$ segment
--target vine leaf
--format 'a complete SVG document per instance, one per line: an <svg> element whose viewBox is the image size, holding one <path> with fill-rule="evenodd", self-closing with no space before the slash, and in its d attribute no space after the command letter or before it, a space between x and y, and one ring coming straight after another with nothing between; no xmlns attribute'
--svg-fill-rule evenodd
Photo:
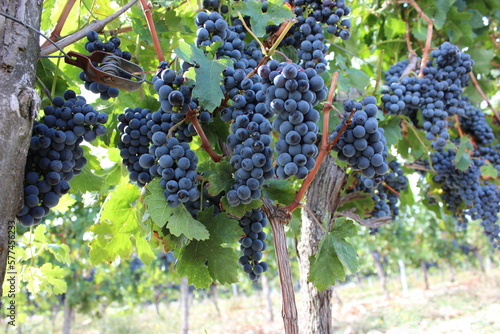
<svg viewBox="0 0 500 334"><path fill-rule="evenodd" d="M146 238L146 232L141 229L140 209L141 205L139 201L140 193L136 186L129 184L121 184L112 192L111 192L103 206L99 219L99 223L92 225L91 230L96 236L90 243L90 258L92 263L96 264L100 262L112 262L118 255L124 258L128 257L132 251L134 245L139 247L139 254L142 254L141 259L147 264L151 263L150 259L155 258L151 248L142 247L141 241L137 242L140 239ZM134 244L134 237L136 241Z"/></svg>
<svg viewBox="0 0 500 334"><path fill-rule="evenodd" d="M244 2L240 2L234 6L236 10L240 11L242 14L250 17L250 22L252 30L257 37L263 37L266 33L266 26L271 25L279 25L286 19L291 19L295 16L289 7L281 0L269 0L267 10L265 13L262 11L263 3L256 0L251 0Z"/></svg>
<svg viewBox="0 0 500 334"><path fill-rule="evenodd" d="M230 189L234 179L233 175L233 169L228 160L225 160L220 163L215 163L215 173L211 174L208 178L209 183L208 187L208 191L210 195L218 195L220 192L229 190Z"/></svg>
<svg viewBox="0 0 500 334"><path fill-rule="evenodd" d="M285 180L271 179L268 183L269 187L263 188L263 195L268 198L274 201L283 205L287 205L292 202L297 192L293 188L292 183Z"/></svg>
<svg viewBox="0 0 500 334"><path fill-rule="evenodd" d="M176 236L180 236L183 234L186 238L200 240L206 239L210 236L205 226L195 219L192 216L188 211L183 204L175 208L172 208L168 205L163 193L164 189L160 185L159 180L154 180L148 184L147 188L150 193L145 199L145 201L148 207L148 211L153 221L160 227L162 227L166 224L171 233Z"/></svg>
<svg viewBox="0 0 500 334"><path fill-rule="evenodd" d="M191 44L181 41L178 46L174 51L180 58L190 63L195 64L195 85L192 94L192 98L198 98L199 104L203 106L206 111L212 111L219 106L221 101L224 97L223 93L220 87L221 75L226 66L216 60L209 59L202 50Z"/></svg>
<svg viewBox="0 0 500 334"><path fill-rule="evenodd" d="M224 212L214 216L214 207L210 207L198 213L198 217L204 224L210 233L210 239L199 241L194 240L184 247L181 248L176 251L176 256L178 260L177 267L180 276L188 276L188 281L197 288L208 288L213 281L217 281L222 284L237 282L238 256L232 248L223 246L225 243L230 245L238 238L241 231L236 220L232 219Z"/></svg>
<svg viewBox="0 0 500 334"><path fill-rule="evenodd" d="M317 253L309 258L311 265L311 270L308 279L315 284L316 288L321 291L335 284L336 280L345 280L346 270L354 274L358 268L357 255L356 250L345 238L357 235L356 227L354 223L343 218L336 219L335 227L323 237L319 244L319 248Z"/></svg>
<svg viewBox="0 0 500 334"><path fill-rule="evenodd" d="M464 136L460 138L460 144L454 159L455 164L458 169L462 171L466 171L469 167L471 163L470 155L467 151L473 150L473 147L468 136Z"/></svg>

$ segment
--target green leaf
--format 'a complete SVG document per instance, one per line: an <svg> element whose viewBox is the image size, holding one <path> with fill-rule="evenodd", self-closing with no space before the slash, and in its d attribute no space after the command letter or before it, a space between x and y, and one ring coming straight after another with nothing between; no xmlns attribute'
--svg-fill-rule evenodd
<svg viewBox="0 0 500 334"><path fill-rule="evenodd" d="M336 221L333 229L323 237L319 244L318 252L309 258L311 265L311 270L308 279L315 284L316 288L321 291L335 284L336 279L345 280L345 268L354 274L358 269L357 255L356 250L350 243L345 240L346 237L352 237L357 235L356 225L351 221L344 218L339 218Z"/></svg>
<svg viewBox="0 0 500 334"><path fill-rule="evenodd" d="M261 200L255 200L251 202L248 204L241 204L235 207L230 206L225 195L221 198L221 202L226 212L236 217L241 217L247 212L253 210L251 209L256 209L262 206L263 204Z"/></svg>
<svg viewBox="0 0 500 334"><path fill-rule="evenodd" d="M404 138L403 137L401 131L401 119L399 116L395 116L389 115L384 122L383 128L385 132L384 133L388 146L397 145L399 141Z"/></svg>
<svg viewBox="0 0 500 334"><path fill-rule="evenodd" d="M345 280L345 271L343 266L337 255L333 244L335 239L332 234L327 233L320 242L318 251L315 255L310 257L309 260L311 264L308 280L314 283L315 287L320 291L323 291L331 285L335 285L336 279Z"/></svg>
<svg viewBox="0 0 500 334"><path fill-rule="evenodd" d="M172 214L172 208L168 205L166 200L164 196L164 189L161 187L159 179L155 179L146 186L146 188L150 194L145 198L145 202L147 206L148 213L149 213L153 221L157 226L162 227L166 224L168 219Z"/></svg>
<svg viewBox="0 0 500 334"><path fill-rule="evenodd" d="M462 171L466 171L469 167L471 163L470 155L467 151L473 150L473 146L470 141L470 139L468 136L464 136L460 138L460 144L454 159L457 168Z"/></svg>
<svg viewBox="0 0 500 334"><path fill-rule="evenodd" d="M287 205L291 203L295 197L296 193L291 182L285 180L273 179L269 180L271 181L266 182L267 187L263 187L263 195L268 198L274 201L283 205Z"/></svg>
<svg viewBox="0 0 500 334"><path fill-rule="evenodd" d="M233 169L229 161L226 159L219 163L215 164L215 168L214 172L208 178L209 183L208 187L208 191L210 195L217 195L223 191L227 191L230 189L234 179L233 174Z"/></svg>
<svg viewBox="0 0 500 334"><path fill-rule="evenodd" d="M481 174L483 178L491 178L496 179L498 176L498 170L490 163L492 162L486 162L485 165L481 166L480 171L481 169Z"/></svg>
<svg viewBox="0 0 500 334"><path fill-rule="evenodd" d="M207 229L189 213L183 204L175 208L169 206L163 194L163 189L159 183L158 179L149 183L147 187L148 191L152 194L146 197L145 201L148 207L148 212L155 223L160 227L162 227L166 224L171 233L177 236L183 235L189 239L196 239L198 240L207 239L209 236Z"/></svg>
<svg viewBox="0 0 500 334"><path fill-rule="evenodd" d="M173 235L178 236L182 234L189 239L203 240L209 238L209 233L204 225L192 217L192 216L188 211L182 203L180 206L172 210L172 215L169 219L167 227Z"/></svg>
<svg viewBox="0 0 500 334"><path fill-rule="evenodd" d="M220 87L221 75L226 66L222 64L218 61L207 58L203 51L194 45L181 41L178 46L174 51L180 58L191 63L195 63L196 82L192 94L192 98L198 98L200 105L203 105L204 109L208 111L212 111L219 106L221 101L224 97L223 93Z"/></svg>
<svg viewBox="0 0 500 334"><path fill-rule="evenodd" d="M98 223L92 226L91 231L96 234L96 238L91 241L89 245L91 249L90 254L91 261L95 264L104 261L113 261L119 255L126 258L132 250L132 242L131 237L135 236L138 238L143 236L139 224L138 210L135 205L140 196L140 192L136 186L129 184L124 184L119 186L112 192L111 192L103 206Z"/></svg>
<svg viewBox="0 0 500 334"><path fill-rule="evenodd" d="M59 245L57 244L47 244L47 248L50 253L53 254L56 260L64 264L68 265L71 263L70 260L70 250L68 245L64 244Z"/></svg>
<svg viewBox="0 0 500 334"><path fill-rule="evenodd" d="M453 4L456 0L435 0L435 4L437 8L435 15L432 17L430 17L434 19L434 25L437 30L443 29L442 28L446 22L447 14Z"/></svg>
<svg viewBox="0 0 500 334"><path fill-rule="evenodd" d="M350 68L345 71L345 74L350 84L349 86L352 87L356 88L362 91L364 91L366 86L368 85L370 79L367 74L363 71L358 69L352 68Z"/></svg>
<svg viewBox="0 0 500 334"><path fill-rule="evenodd" d="M263 37L266 33L266 26L271 25L279 25L286 19L294 18L295 16L289 7L284 4L283 0L269 0L267 10L264 14L262 10L263 2L255 0L250 0L245 2L240 2L234 5L235 10L239 10L242 14L250 17L251 28L257 37Z"/></svg>
<svg viewBox="0 0 500 334"><path fill-rule="evenodd" d="M213 280L223 284L237 282L238 259L238 255L230 248L222 246L224 244L231 244L238 238L241 231L236 220L229 218L226 213L221 213L215 216L213 215L214 207L210 207L198 213L198 218L204 223L210 234L210 239L199 241L192 241L187 245L176 252L176 256L178 260L177 267L180 276L188 276L189 282L198 288L208 288Z"/></svg>

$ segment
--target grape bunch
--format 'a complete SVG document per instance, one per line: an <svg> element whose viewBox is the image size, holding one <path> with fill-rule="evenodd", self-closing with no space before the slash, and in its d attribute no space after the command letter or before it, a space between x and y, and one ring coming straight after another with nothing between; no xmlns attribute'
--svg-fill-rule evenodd
<svg viewBox="0 0 500 334"><path fill-rule="evenodd" d="M400 194L401 192L406 190L408 186L408 180L405 175L404 171L397 160L394 160L389 163L390 170L385 176L385 183L393 190ZM399 196L395 193L387 188L383 185L378 185L379 193L384 192L387 194L387 199L390 210L391 216L394 218L399 215L399 211L398 202Z"/></svg>
<svg viewBox="0 0 500 334"><path fill-rule="evenodd" d="M409 63L408 59L392 66L386 73L386 86L383 91L382 101L384 110L391 114L405 114L417 121L416 113L421 110L423 121L422 126L426 132L426 138L431 141L434 148L440 151L444 148L449 138L447 127L449 115L457 115L463 118L468 102L462 98L463 87L468 86L468 75L472 68L473 62L468 54L460 52L458 48L446 41L437 50L433 50L423 72L423 77L409 76L401 77Z"/></svg>
<svg viewBox="0 0 500 334"><path fill-rule="evenodd" d="M350 167L355 171L360 171L362 175L360 179L365 187L371 188L380 183L384 180L384 175L388 172L389 168L387 160L388 155L386 141L383 128L378 127L376 99L372 96L367 96L361 103L348 100L344 102L344 122L340 123L330 137L331 141L335 139L343 126L345 121L351 116L351 122L340 136L338 142L333 146L333 150L338 153L338 159L342 161L347 161Z"/></svg>
<svg viewBox="0 0 500 334"><path fill-rule="evenodd" d="M498 214L500 210L500 192L495 185L487 182L481 185L481 172L480 168L485 162L480 159L473 159L472 163L466 171L462 171L455 167L454 163L455 153L453 150L441 151L434 152L431 156L432 165L436 172L436 174L433 179L436 183L440 184L443 191L442 197L448 208L457 217L461 228L466 228L468 216L475 220L480 220L485 232L493 246L500 249L500 228L498 224ZM464 203L466 208L462 209Z"/></svg>
<svg viewBox="0 0 500 334"><path fill-rule="evenodd" d="M90 142L107 133L104 125L108 120L108 115L97 111L82 97L76 95L74 91L67 90L62 97L55 97L50 105L44 108L44 116L40 122L34 121L31 140L25 169L24 192L24 207L18 212L17 217L23 225L28 226L40 223L43 217L49 215L49 209L56 206L62 196L70 190L69 182L76 175L80 174L87 161L84 156L84 152L80 145L84 140Z"/></svg>
<svg viewBox="0 0 500 334"><path fill-rule="evenodd" d="M136 182L139 187L142 187L151 180L149 169L141 166L139 162L140 156L148 152L150 144L150 137L148 137L149 128L147 125L147 118L152 112L148 109L137 108L126 108L123 113L118 116L118 129L120 132L120 141L118 144L123 165L125 165L129 173L129 178L131 182Z"/></svg>
<svg viewBox="0 0 500 334"><path fill-rule="evenodd" d="M160 184L164 189L164 195L169 206L176 207L183 203L197 200L200 196L200 192L197 188L196 183L198 175L196 171L198 159L194 151L190 149L189 144L180 141L174 137L167 138L166 134L160 131L155 133L152 138L152 144L149 153L143 154L139 159L139 164L144 168L149 168L152 178L161 177Z"/></svg>
<svg viewBox="0 0 500 334"><path fill-rule="evenodd" d="M240 265L242 265L243 270L251 280L257 280L263 272L268 271L268 263L261 261L262 253L267 247L265 240L267 236L263 230L269 223L265 214L261 209L254 209L246 213L239 221L239 225L243 230L245 236L240 239L240 248L243 253L239 260Z"/></svg>
<svg viewBox="0 0 500 334"><path fill-rule="evenodd" d="M196 34L196 42L195 40L197 46L205 46L207 47L216 42L221 42L223 45L231 31L228 30L228 24L224 18L217 11L213 11L209 14L203 11L197 13L195 20L195 22L198 27Z"/></svg>
<svg viewBox="0 0 500 334"><path fill-rule="evenodd" d="M185 85L184 83L185 79L183 75L175 73L176 72L168 67L153 77L153 82L154 88L158 94L162 110L166 113L172 114L172 121L175 123L182 121L189 110L189 108L196 109L197 107L196 103L191 99L192 95L193 85Z"/></svg>
<svg viewBox="0 0 500 334"><path fill-rule="evenodd" d="M282 41L282 45L288 45L293 47L298 50L299 65L305 68L312 68L316 70L318 74L322 74L327 69L327 61L324 59L329 47L325 43L325 38L323 25L327 25L326 32L347 41L350 37L351 20L342 17L350 15L350 8L346 5L344 0L337 1L323 0L287 0L296 16L297 21L290 30L287 37ZM279 26L271 25L266 28L267 33L272 34L279 30Z"/></svg>
<svg viewBox="0 0 500 334"><path fill-rule="evenodd" d="M311 68L303 69L294 63L284 63L280 64L273 59L259 69L265 80L263 88L266 93L266 106L268 110L277 116L273 122L273 129L279 133L279 139L275 145L275 150L278 155L276 159L277 163L276 176L281 179L286 179L293 176L303 180L314 167L318 149L315 143L317 139L318 128L317 123L320 117L319 112L313 107L326 98L327 92L323 79Z"/></svg>
<svg viewBox="0 0 500 334"><path fill-rule="evenodd" d="M100 40L97 31L89 31L87 35L87 41L84 48L90 53L94 51L103 51L112 53L116 56L126 60L130 60L132 56L128 51L122 51L119 47L121 43L120 39L114 35L107 43ZM85 88L95 94L100 94L100 99L107 100L110 98L116 98L119 94L119 89L103 84L95 82L88 78L84 71L81 71L79 75L80 80L84 81ZM120 72L119 75L130 80L130 75ZM96 68L100 69L99 64L93 63Z"/></svg>
<svg viewBox="0 0 500 334"><path fill-rule="evenodd" d="M465 100L466 103L464 115L459 118L461 127L463 131L473 137L476 144L481 145L486 145L492 143L495 137L492 129L487 122L483 111L471 105L469 101Z"/></svg>

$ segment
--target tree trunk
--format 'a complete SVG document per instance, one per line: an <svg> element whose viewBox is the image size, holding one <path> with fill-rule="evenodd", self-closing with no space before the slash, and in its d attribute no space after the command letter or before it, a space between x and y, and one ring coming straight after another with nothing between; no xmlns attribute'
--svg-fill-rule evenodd
<svg viewBox="0 0 500 334"><path fill-rule="evenodd" d="M484 275L486 272L484 264L484 260L483 256L482 256L477 248L473 251L474 253L474 255L477 259L480 266L481 271Z"/></svg>
<svg viewBox="0 0 500 334"><path fill-rule="evenodd" d="M403 293L406 294L408 293L408 289L407 278L404 261L400 259L399 258L398 262L400 270L400 275Z"/></svg>
<svg viewBox="0 0 500 334"><path fill-rule="evenodd" d="M189 305L189 289L187 277L182 277L181 280L180 293L181 291L181 304L182 322L182 326L181 333L184 334L188 334L188 330L189 326L188 327Z"/></svg>
<svg viewBox="0 0 500 334"><path fill-rule="evenodd" d="M220 308L219 310L218 301L218 291L217 284L213 283L210 287L210 298L214 304L218 317L221 317Z"/></svg>
<svg viewBox="0 0 500 334"><path fill-rule="evenodd" d="M273 308L271 296L271 291L268 278L267 279L267 275L263 275L261 276L262 284L262 292L265 299L267 312L268 316L268 321L273 323L274 319Z"/></svg>
<svg viewBox="0 0 500 334"><path fill-rule="evenodd" d="M372 251L372 256L374 260L378 276L383 290L387 298L391 297L390 296L389 289L388 291L387 284L387 279L385 271L381 262L380 255L377 251Z"/></svg>
<svg viewBox="0 0 500 334"><path fill-rule="evenodd" d="M72 318L73 308L69 303L67 296L65 296L64 305L64 319L62 333L65 334L70 334Z"/></svg>
<svg viewBox="0 0 500 334"><path fill-rule="evenodd" d="M332 332L332 317L331 311L332 287L320 292L308 280L310 269L310 265L309 258L317 252L319 242L326 232L319 226L324 219L326 213L327 215L326 220L329 222L334 214L340 199L340 192L345 183L346 175L344 170L336 165L333 157L327 155L317 173L306 194L306 201L308 209L302 208L302 224L300 240L298 246L298 254L300 270L300 279L303 296L303 318L301 322L301 333L322 333L327 334Z"/></svg>
<svg viewBox="0 0 500 334"><path fill-rule="evenodd" d="M13 226L16 214L23 206L23 191L24 169L31 136L32 121L39 109L40 100L34 89L35 73L39 52L39 36L17 22L0 15L0 78L0 141L0 190L0 283L4 282L6 271L6 263L8 256L9 226ZM40 25L41 1L31 0L0 0L0 10L38 29ZM0 284L0 296L3 295L2 284Z"/></svg>
<svg viewBox="0 0 500 334"><path fill-rule="evenodd" d="M420 263L421 268L423 275L424 280L424 284L425 290L428 290L429 288L428 276L428 272L426 264L424 260L421 260Z"/></svg>
<svg viewBox="0 0 500 334"><path fill-rule="evenodd" d="M454 282L455 280L455 269L451 260L449 260L450 276L450 282Z"/></svg>

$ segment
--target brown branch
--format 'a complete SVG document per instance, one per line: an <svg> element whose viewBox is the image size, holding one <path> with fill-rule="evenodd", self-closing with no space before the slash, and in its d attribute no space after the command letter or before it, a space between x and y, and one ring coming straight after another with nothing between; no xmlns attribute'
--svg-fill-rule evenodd
<svg viewBox="0 0 500 334"><path fill-rule="evenodd" d="M190 121L191 121L196 131L202 142L201 146L209 155L212 159L212 160L216 162L220 162L222 160L223 156L219 155L215 152L211 146L209 141L205 134L203 129L195 113L194 112L188 117L185 118ZM188 112L188 113L192 111L192 109Z"/></svg>
<svg viewBox="0 0 500 334"><path fill-rule="evenodd" d="M430 169L423 165L414 163L413 164L409 163L404 163L405 167L411 168L417 170L427 171L431 171Z"/></svg>
<svg viewBox="0 0 500 334"><path fill-rule="evenodd" d="M461 127L460 121L458 116L456 113L454 116L454 120L456 123L457 128L459 133L459 136L462 137L464 136L464 133Z"/></svg>
<svg viewBox="0 0 500 334"><path fill-rule="evenodd" d="M66 3L54 29L49 37L49 39L53 41L57 41L60 38L62 29L74 5L76 1L77 0L68 0ZM44 48L51 45L51 43L47 41L45 41L41 48Z"/></svg>
<svg viewBox="0 0 500 334"><path fill-rule="evenodd" d="M424 70L427 64L428 59L431 46L433 31L433 24L431 21L429 24L428 22L427 37L426 42L421 62L419 77L422 78L424 75Z"/></svg>
<svg viewBox="0 0 500 334"><path fill-rule="evenodd" d="M406 31L405 35L406 39L407 47L409 53L415 53L415 52L412 47L411 41L410 30L409 22L408 17L405 22L406 22Z"/></svg>
<svg viewBox="0 0 500 334"><path fill-rule="evenodd" d="M117 18L135 4L139 0L130 0L127 4L111 15L101 20L94 21L86 27L74 33L67 36L56 43L61 49L72 44L87 36L87 33L92 30L99 31L103 29L107 24L111 22ZM45 56L51 54L59 50L53 45L50 45L46 47L41 49L40 55Z"/></svg>
<svg viewBox="0 0 500 334"><path fill-rule="evenodd" d="M420 17L422 17L427 23L427 34L426 43L424 48L423 53L420 70L419 77L423 77L423 72L427 64L428 56L430 51L432 39L433 31L433 25L434 21L427 16L420 7L415 0L405 0L404 2L408 3L414 7L418 13Z"/></svg>
<svg viewBox="0 0 500 334"><path fill-rule="evenodd" d="M400 193L386 183L384 181L383 186L395 194L399 197L400 195Z"/></svg>
<svg viewBox="0 0 500 334"><path fill-rule="evenodd" d="M357 192L353 192L341 197L337 206L339 208L340 208L347 203L359 199L368 198L366 197L370 197L374 194L365 193L359 192L361 191L355 191Z"/></svg>
<svg viewBox="0 0 500 334"><path fill-rule="evenodd" d="M145 1L147 0L140 0L141 5L142 9L147 21L148 28L150 32L158 59L160 62L165 60L161 47L157 33L152 15L152 6Z"/></svg>
<svg viewBox="0 0 500 334"><path fill-rule="evenodd" d="M480 86L473 72L471 71L469 74L474 86L475 86L476 90L479 92L483 99L484 100L485 100L490 108L493 112L496 119L499 124L500 122L500 116L499 112L495 109L486 95Z"/></svg>
<svg viewBox="0 0 500 334"><path fill-rule="evenodd" d="M104 30L101 31L104 33L106 33L112 35L117 35L121 33L129 32L133 30L133 27L129 26L128 27L124 27L116 29Z"/></svg>
<svg viewBox="0 0 500 334"><path fill-rule="evenodd" d="M357 214L353 212L357 209L353 208L352 209L336 213L335 217L343 216L351 219L357 222L361 225L371 228L377 228L385 225L388 224L392 221L392 218L388 216L384 217L373 218L367 219L363 219Z"/></svg>
<svg viewBox="0 0 500 334"><path fill-rule="evenodd" d="M401 78L402 78L409 75L411 73L416 71L418 67L418 57L416 53L417 52L411 51L413 52L410 52L408 57L409 63L402 73L400 77Z"/></svg>
<svg viewBox="0 0 500 334"><path fill-rule="evenodd" d="M327 100L324 105L323 112L324 116L323 117L323 130L322 143L322 147L326 147L327 145L328 136L329 130L329 120L330 112L333 106L332 104L338 78L338 72L334 72L332 77L332 81L331 83Z"/></svg>
<svg viewBox="0 0 500 334"><path fill-rule="evenodd" d="M284 208L279 206L277 207L273 206L270 200L264 197L263 202L264 204L262 208L266 214L271 225L278 269L282 295L282 315L286 334L299 334L298 323L298 316L295 299L295 295L288 254L286 238L284 229L284 225L290 221L291 217L290 213Z"/></svg>

